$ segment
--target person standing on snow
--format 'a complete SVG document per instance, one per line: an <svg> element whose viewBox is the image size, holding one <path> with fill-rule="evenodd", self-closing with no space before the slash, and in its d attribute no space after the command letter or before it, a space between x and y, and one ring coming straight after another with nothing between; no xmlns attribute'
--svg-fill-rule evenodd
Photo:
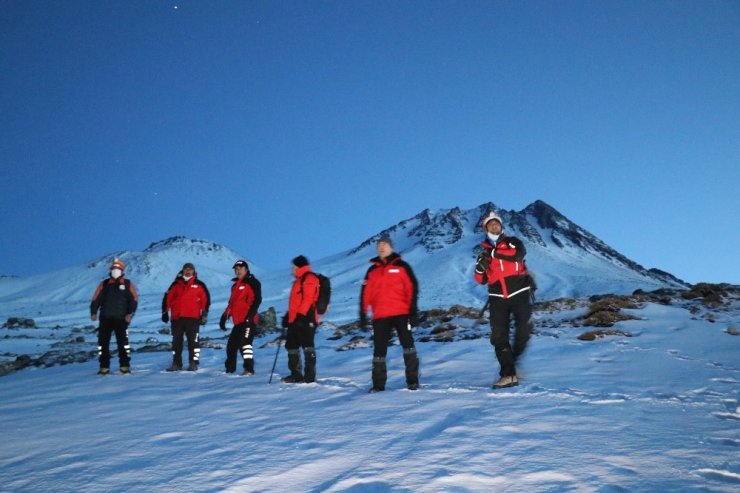
<svg viewBox="0 0 740 493"><path fill-rule="evenodd" d="M226 373L234 373L236 369L236 352L241 349L243 361L243 375L250 376L254 374L254 365L253 338L259 319L258 310L262 300L261 284L250 272L246 260L237 260L233 266L236 277L234 278L229 301L226 309L220 319L219 325L220 329L226 331L226 322L230 317L234 324L227 343L225 369Z"/></svg>
<svg viewBox="0 0 740 493"><path fill-rule="evenodd" d="M125 263L116 257L110 265L109 277L101 281L94 292L90 306L91 320L96 322L99 316L98 338L99 368L98 374L105 375L110 372L110 357L109 346L112 334L115 334L119 358L120 372L125 374L130 373L130 347L128 337L128 327L138 306L138 296L133 282L124 278Z"/></svg>
<svg viewBox="0 0 740 493"><path fill-rule="evenodd" d="M530 276L528 276L524 260L526 250L522 241L515 237L504 235L502 218L491 211L481 222L487 238L481 243L483 248L477 258L474 276L475 281L480 284L488 284L491 333L490 339L500 366L500 379L492 385L496 389L519 385L515 365L517 359L524 351L530 336L532 308L530 296ZM515 334L513 349L510 342L510 319L513 314L515 324Z"/></svg>
<svg viewBox="0 0 740 493"><path fill-rule="evenodd" d="M312 272L308 259L304 255L299 255L292 260L292 271L295 279L291 288L288 306L288 311L283 318L283 326L287 328L287 332L285 345L288 355L288 366L291 374L281 379L284 383L311 383L315 381L316 375L316 355L314 342L316 330L319 320L316 305L319 298L320 281L317 275ZM301 374L301 348L303 348L305 364Z"/></svg>
<svg viewBox="0 0 740 493"><path fill-rule="evenodd" d="M418 283L410 266L394 251L391 239L387 237L381 237L377 244L377 256L370 261L373 265L368 269L362 286L360 298L360 327L366 326L368 309L372 309L372 317L374 348L372 367L372 377L373 385L371 392L384 391L387 378L386 358L388 342L392 332L395 328L402 346L406 372L406 381L408 390L417 390L419 386L418 372L419 363L411 328L418 323L417 301L418 297Z"/></svg>
<svg viewBox="0 0 740 493"><path fill-rule="evenodd" d="M182 370L183 365L182 361L183 335L187 336L189 359L188 371L197 371L199 363L200 350L199 339L199 326L207 324L207 317L210 304L210 295L205 283L199 280L193 263L185 263L175 279L164 295L162 302L162 322L169 323L171 314L172 348L173 356L172 365L165 370L170 372Z"/></svg>

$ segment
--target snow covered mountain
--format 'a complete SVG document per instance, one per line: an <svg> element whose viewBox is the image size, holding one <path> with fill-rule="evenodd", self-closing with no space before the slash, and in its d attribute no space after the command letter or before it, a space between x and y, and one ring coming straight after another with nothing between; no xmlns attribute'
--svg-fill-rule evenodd
<svg viewBox="0 0 740 493"><path fill-rule="evenodd" d="M332 277L333 285L341 287L339 298L333 302L345 303L356 296L369 259L375 256L375 243L382 236L391 236L396 249L414 268L420 283L420 305L424 308L449 306L455 303L474 306L484 302L486 290L472 281L475 260L484 236L480 220L490 211L496 211L504 221L505 233L521 238L528 249L527 260L528 268L535 273L539 287L537 297L542 300L571 296L611 293L626 294L638 289L651 290L663 287L684 288L687 284L674 276L656 269L646 269L618 252L593 235L568 219L543 201L537 201L518 212L504 210L489 202L465 211L458 208L434 211L428 209L372 236L355 248L317 262L316 267Z"/></svg>
<svg viewBox="0 0 740 493"><path fill-rule="evenodd" d="M420 305L422 309L458 305L478 306L484 302L487 290L471 281L474 264L483 234L480 222L483 216L493 209L504 219L506 233L522 238L528 248L527 265L537 276L539 300L607 293L627 294L637 289L650 290L665 287L686 287L686 283L667 273L654 269L648 270L613 249L542 201L535 201L520 212L503 210L490 202L466 211L456 208L434 211L427 209L372 236L356 247L313 262L314 269L331 277L333 286L332 305L329 319L347 319L356 316L360 286L370 259L376 256L375 243L380 236L387 235L393 239L397 251L413 266L420 284ZM225 306L234 260L243 256L228 247L205 240L173 237L152 244L140 252L121 251L105 255L87 263L28 278L0 278L0 316L38 316L60 304L78 304L82 307L88 302L95 285L103 278L112 259L118 257L127 263L126 275L135 282L141 295L142 308L157 309L162 295L184 262L194 262L199 275L211 289L214 304L212 310ZM291 280L290 269L265 270L250 263L251 269L263 283L263 307L274 306L280 311L285 308ZM288 259L294 252L285 252Z"/></svg>

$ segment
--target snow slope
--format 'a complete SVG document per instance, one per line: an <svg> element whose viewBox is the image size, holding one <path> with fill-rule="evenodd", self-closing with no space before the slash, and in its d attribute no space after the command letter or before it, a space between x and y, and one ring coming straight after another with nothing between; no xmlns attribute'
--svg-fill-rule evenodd
<svg viewBox="0 0 740 493"><path fill-rule="evenodd" d="M684 304L649 304L629 312L641 319L619 323L615 328L631 332L634 337L609 337L586 343L575 338L581 331L563 323L583 309L537 313L538 332L520 365L522 386L493 392L489 387L498 369L487 338L446 343L419 343L422 388L415 392L404 390L400 346L390 347L388 392L368 395L371 350L335 351L338 342L326 339L331 330L321 330L318 345L318 383L306 385L266 384L275 349L271 336L255 342L258 374L252 378L222 374L223 350L205 348L200 372L169 374L162 371L170 359L167 353L133 353L133 375L96 377L96 362L21 371L0 379L0 491L17 492L326 491L330 492L549 491L697 491L736 492L740 484L740 339L724 331L739 322L737 300L730 309L717 310L710 318ZM284 349L278 361L279 371L285 374L286 362Z"/></svg>

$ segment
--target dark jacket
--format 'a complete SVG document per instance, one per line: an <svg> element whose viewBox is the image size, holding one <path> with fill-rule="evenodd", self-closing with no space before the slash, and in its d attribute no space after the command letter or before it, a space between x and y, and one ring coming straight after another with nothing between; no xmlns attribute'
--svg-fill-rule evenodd
<svg viewBox="0 0 740 493"><path fill-rule="evenodd" d="M137 309L138 303L138 296L133 282L121 276L117 279L109 277L101 281L96 290L93 296L90 307L91 315L95 315L100 310L99 318L104 319L124 319L126 315L133 315Z"/></svg>

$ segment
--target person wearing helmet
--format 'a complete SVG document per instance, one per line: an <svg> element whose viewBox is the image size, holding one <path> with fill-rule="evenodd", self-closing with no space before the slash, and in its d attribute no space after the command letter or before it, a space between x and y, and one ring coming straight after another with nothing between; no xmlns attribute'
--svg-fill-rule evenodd
<svg viewBox="0 0 740 493"><path fill-rule="evenodd" d="M500 365L500 378L492 386L496 389L519 385L515 366L518 357L524 352L531 333L531 323L532 307L530 295L530 277L527 273L525 262L526 249L522 241L515 237L505 235L502 218L494 212L490 212L483 219L482 226L486 235L476 262L474 278L478 284L488 284L491 334L490 340ZM510 321L513 315L515 332L513 348L510 341Z"/></svg>
<svg viewBox="0 0 740 493"><path fill-rule="evenodd" d="M109 348L111 337L115 333L121 374L130 373L130 346L128 338L128 327L138 306L138 296L134 284L124 277L125 263L116 257L110 265L108 277L100 282L92 298L90 307L91 321L99 321L98 336L99 370L98 374L105 375L110 372L110 352Z"/></svg>

